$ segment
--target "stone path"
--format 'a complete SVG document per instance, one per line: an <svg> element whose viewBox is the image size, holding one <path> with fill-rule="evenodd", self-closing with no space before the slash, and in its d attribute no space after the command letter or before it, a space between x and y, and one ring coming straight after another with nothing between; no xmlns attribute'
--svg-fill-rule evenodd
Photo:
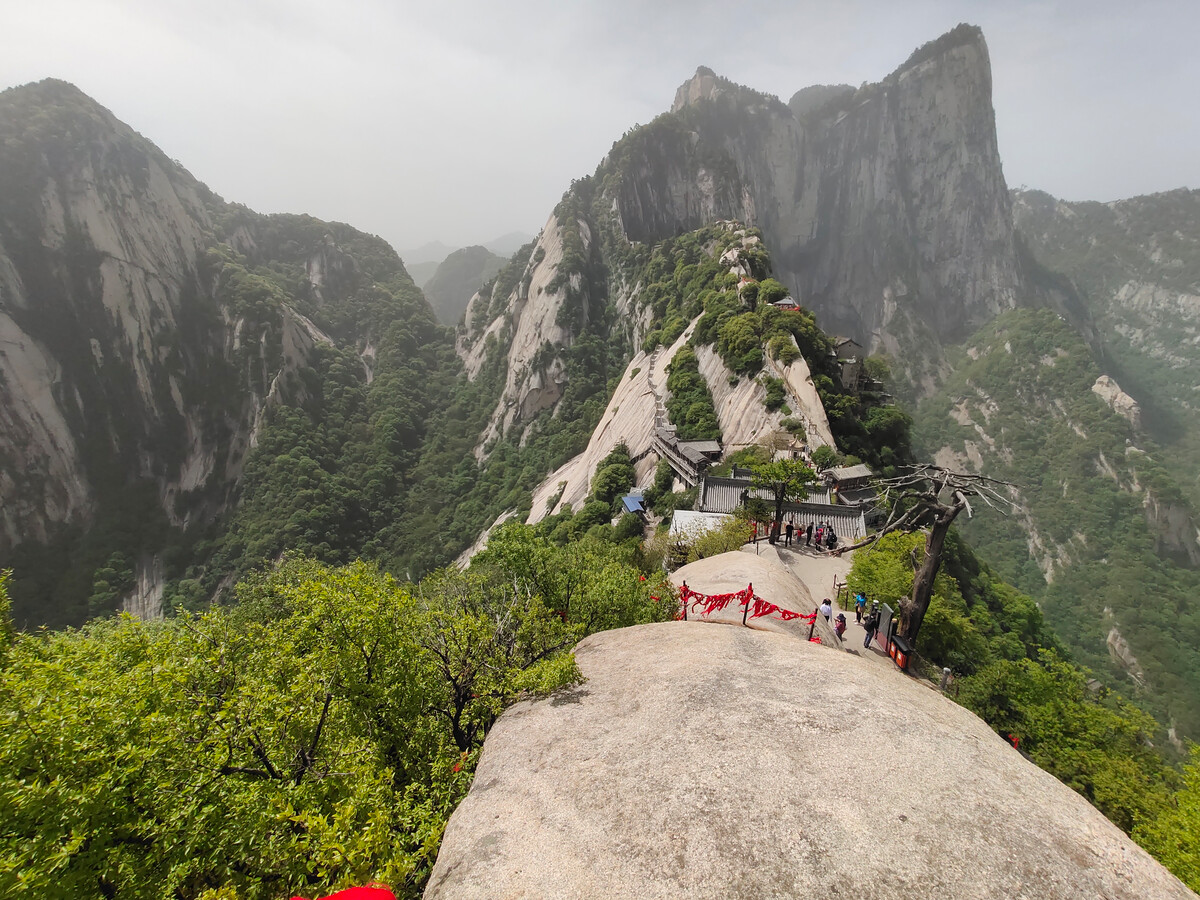
<svg viewBox="0 0 1200 900"><path fill-rule="evenodd" d="M663 391L659 384L657 370L662 354L663 349L660 345L655 348L650 359L647 371L647 380L654 395L656 404L654 424L655 429L666 427L669 423L663 395Z"/></svg>
<svg viewBox="0 0 1200 900"><path fill-rule="evenodd" d="M815 601L828 597L835 603L834 619L838 611L835 583L840 584L844 583L852 565L853 553L837 556L804 546L803 541L798 545L772 547L764 541L760 543L760 553L768 552L775 555L781 564L806 585ZM847 629L843 637L845 651L881 667L893 669L895 664L874 641L867 649L862 648L866 630L855 621L852 599L843 611L847 619ZM753 545L747 545L747 549L752 549Z"/></svg>

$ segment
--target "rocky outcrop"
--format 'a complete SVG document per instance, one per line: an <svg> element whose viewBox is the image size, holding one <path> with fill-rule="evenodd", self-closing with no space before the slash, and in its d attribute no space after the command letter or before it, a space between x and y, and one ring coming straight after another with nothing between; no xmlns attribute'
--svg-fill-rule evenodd
<svg viewBox="0 0 1200 900"><path fill-rule="evenodd" d="M751 585L755 594L782 609L806 615L816 609L819 601L815 600L808 585L788 569L774 546L768 544L764 547L756 545L751 549L723 553L692 562L671 573L671 581L677 589L685 584L701 594L714 595L739 592ZM747 620L746 627L808 639L809 623L802 619L784 620L773 614ZM688 620L742 626L742 611L736 603L706 615L698 605L690 609Z"/></svg>
<svg viewBox="0 0 1200 900"><path fill-rule="evenodd" d="M1152 490L1146 489L1143 500L1143 507L1148 526L1156 539L1156 551L1175 558L1186 565L1200 568L1200 531L1190 507L1180 502L1165 502Z"/></svg>
<svg viewBox="0 0 1200 900"><path fill-rule="evenodd" d="M1140 686L1145 686L1146 680L1144 672L1128 643L1117 627L1113 626L1109 630L1106 640L1106 645L1113 663L1120 669L1126 672L1131 679ZM1112 613L1106 609L1106 613Z"/></svg>
<svg viewBox="0 0 1200 900"><path fill-rule="evenodd" d="M568 508L578 511L591 492L591 480L600 462L619 444L624 443L635 461L636 478L639 484L647 484L655 468L656 458L650 454L655 418L655 395L651 380L655 367L665 366L658 356L639 353L630 362L584 452L549 474L534 492L532 506L527 522L535 523L550 515Z"/></svg>
<svg viewBox="0 0 1200 900"><path fill-rule="evenodd" d="M470 378L476 377L486 361L492 345L498 343L506 358L506 376L503 390L477 449L477 457L483 459L487 444L506 434L515 423L526 424L540 412L551 409L561 397L565 386L565 367L556 349L570 346L572 331L560 322L560 311L571 281L557 278L564 254L564 233L556 216L551 216L535 245L534 253L507 298L503 298L499 313L488 321L491 295L476 293L465 313L467 328L459 333L457 348ZM582 231L581 238L589 245L591 236L585 222L577 222L572 225ZM485 325L480 332L474 330L481 324Z"/></svg>
<svg viewBox="0 0 1200 900"><path fill-rule="evenodd" d="M132 593L121 603L121 610L143 620L156 620L162 618L165 586L165 572L162 559L158 556L144 556L138 560L135 572L135 583Z"/></svg>
<svg viewBox="0 0 1200 900"><path fill-rule="evenodd" d="M488 735L472 788L450 820L425 896L431 898L555 897L664 898L856 897L871 900L941 897L1136 898L1191 899L1192 893L1078 795L1019 755L978 718L937 693L883 667L787 635L679 621L594 634L575 650L585 683L544 700L522 702L506 712ZM853 748L853 772L846 768L846 748Z"/></svg>
<svg viewBox="0 0 1200 900"><path fill-rule="evenodd" d="M1101 375L1092 386L1092 391L1098 396L1115 412L1127 420L1135 431L1141 431L1141 412L1140 407L1136 401L1122 390L1115 380L1107 375Z"/></svg>
<svg viewBox="0 0 1200 900"><path fill-rule="evenodd" d="M702 100L711 101L719 97L727 87L737 88L718 76L708 67L700 66L693 77L678 88L670 112L675 113Z"/></svg>

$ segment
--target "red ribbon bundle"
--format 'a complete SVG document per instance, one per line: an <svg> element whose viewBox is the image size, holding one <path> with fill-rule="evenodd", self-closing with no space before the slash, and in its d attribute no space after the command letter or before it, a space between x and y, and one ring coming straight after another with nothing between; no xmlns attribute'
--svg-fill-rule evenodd
<svg viewBox="0 0 1200 900"><path fill-rule="evenodd" d="M751 586L738 592L714 595L706 595L691 589L685 585L680 587L681 610L685 609L694 614L699 606L699 616L709 616L716 612L722 611L736 600L738 608L749 608L749 618L757 618L777 614L782 621L789 621L799 619L809 622L814 621L816 612L806 615L790 610L784 609L755 595Z"/></svg>
<svg viewBox="0 0 1200 900"><path fill-rule="evenodd" d="M689 612L694 612L697 606L701 606L700 615L707 616L723 610L736 599L739 607L746 604L750 588L738 592L715 595L706 595L695 591L684 585L680 590L681 603L688 608Z"/></svg>
<svg viewBox="0 0 1200 900"><path fill-rule="evenodd" d="M794 611L781 608L770 602L756 596L749 618L754 618L771 615L777 613L780 619L786 621L801 619L810 622L814 622L816 613L804 615Z"/></svg>

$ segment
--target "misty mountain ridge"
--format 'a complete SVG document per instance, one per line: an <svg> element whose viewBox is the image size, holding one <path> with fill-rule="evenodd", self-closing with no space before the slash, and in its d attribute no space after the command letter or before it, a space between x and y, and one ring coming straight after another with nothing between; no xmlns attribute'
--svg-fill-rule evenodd
<svg viewBox="0 0 1200 900"><path fill-rule="evenodd" d="M448 245L439 240L433 240L413 249L397 251L408 266L429 263L441 263L453 252L461 247ZM506 259L535 237L522 231L511 231L475 246L481 246L496 255Z"/></svg>
<svg viewBox="0 0 1200 900"><path fill-rule="evenodd" d="M431 306L443 324L453 326L460 321L472 297L504 267L506 259L481 246L472 246L453 251L437 266L434 272L421 286Z"/></svg>
<svg viewBox="0 0 1200 900"><path fill-rule="evenodd" d="M986 560L1038 603L1001 584L963 549L961 609L945 610L940 632L964 672L992 662L1036 665L1015 621L1050 622L1068 650L1159 717L1161 747L1200 737L1200 534L1197 524L1200 416L1194 376L1200 321L1198 193L1181 191L1109 204L1070 204L1006 187L995 133L988 48L979 29L964 25L925 45L875 85L806 87L787 103L701 69L680 87L669 111L620 138L592 173L571 182L539 233L502 260L484 246L448 252L421 293L394 248L349 226L302 216L265 216L219 198L109 112L66 83L46 81L0 93L0 566L16 570L10 586L19 625L69 625L127 610L149 619L224 603L293 551L332 567L363 558L411 581L445 565L501 519L525 520L546 552L640 537L642 523L614 515L626 486L643 487L667 515L691 498L659 464L655 430L670 422L681 437L722 441L725 453L749 445L822 447L888 475L915 455L1011 482L1012 516L984 510L962 528ZM835 355L835 333L861 344L854 363L891 376L886 392Z"/></svg>
<svg viewBox="0 0 1200 900"><path fill-rule="evenodd" d="M411 251L401 251L400 254L408 271L416 284L423 289L443 262L458 250L469 250L473 247L455 248L438 241L433 241ZM534 235L513 231L480 245L472 245L485 249L490 254L505 261L532 239ZM455 300L452 305L458 310L458 314L442 320L447 324L454 324L466 305L465 301ZM497 268L493 265L488 265L489 271Z"/></svg>

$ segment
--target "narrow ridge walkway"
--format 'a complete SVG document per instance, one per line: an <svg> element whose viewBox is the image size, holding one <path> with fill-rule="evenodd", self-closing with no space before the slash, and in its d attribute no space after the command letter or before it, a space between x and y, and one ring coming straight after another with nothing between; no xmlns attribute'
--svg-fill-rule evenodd
<svg viewBox="0 0 1200 900"><path fill-rule="evenodd" d="M832 601L835 609L834 618L839 610L846 615L847 627L843 637L845 651L888 669L894 668L894 663L876 643L872 642L869 648L864 648L865 629L855 621L852 598L848 603L848 608L839 609L835 584L844 584L851 568L853 553L837 556L804 546L802 540L799 545L785 546L764 544L762 548L770 547L770 552L776 554L781 564L792 574L806 585L816 602L827 597Z"/></svg>

